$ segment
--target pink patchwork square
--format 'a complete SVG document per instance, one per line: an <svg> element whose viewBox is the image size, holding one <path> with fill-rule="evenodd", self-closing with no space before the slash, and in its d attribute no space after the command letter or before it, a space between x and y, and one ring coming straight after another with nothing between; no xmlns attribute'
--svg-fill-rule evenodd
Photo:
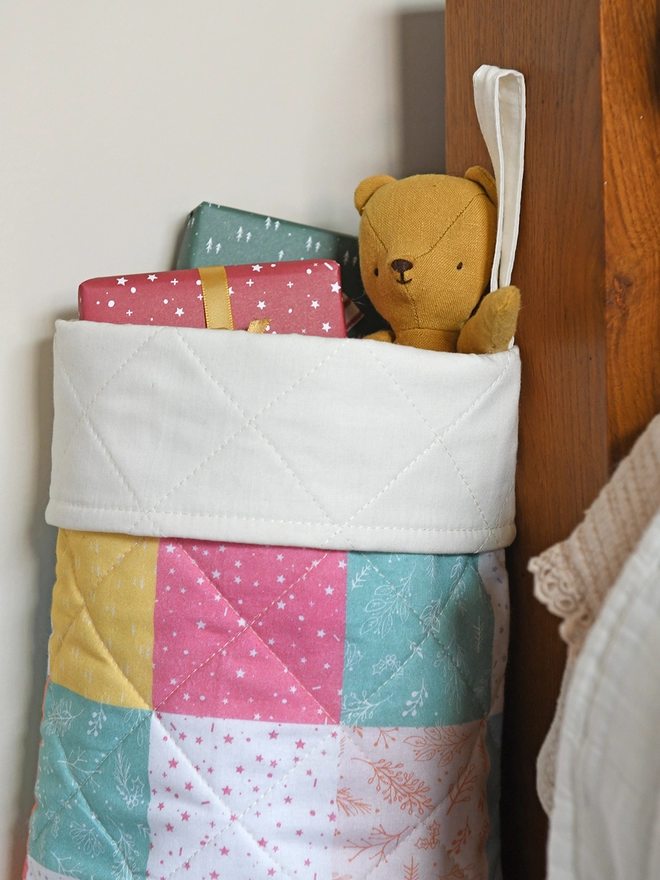
<svg viewBox="0 0 660 880"><path fill-rule="evenodd" d="M162 539L159 548L155 614L153 702L158 710L198 716L315 723L336 723L340 719L345 627L346 553L306 549L206 542Z"/></svg>

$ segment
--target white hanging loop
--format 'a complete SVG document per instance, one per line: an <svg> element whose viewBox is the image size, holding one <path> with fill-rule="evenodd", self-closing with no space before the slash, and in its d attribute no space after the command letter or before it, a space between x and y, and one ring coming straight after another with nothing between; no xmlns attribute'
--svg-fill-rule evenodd
<svg viewBox="0 0 660 880"><path fill-rule="evenodd" d="M473 77L475 107L482 133L494 168L498 197L498 213L496 245L491 277L491 291L511 284L512 273L518 236L524 161L526 101L524 76L519 72L482 64Z"/></svg>

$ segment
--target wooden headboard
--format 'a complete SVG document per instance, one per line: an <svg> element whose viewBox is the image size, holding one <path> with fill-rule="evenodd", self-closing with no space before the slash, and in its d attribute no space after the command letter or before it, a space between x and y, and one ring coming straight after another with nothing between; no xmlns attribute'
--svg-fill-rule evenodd
<svg viewBox="0 0 660 880"><path fill-rule="evenodd" d="M502 811L504 880L541 880L545 875L546 820L535 793L535 760L553 714L564 662L564 650L557 633L557 621L532 597L532 580L526 569L529 558L571 533L615 466L660 407L660 62L657 0L544 0L446 0L447 172L460 175L472 164L490 165L474 111L471 76L482 63L521 70L527 81L527 144L520 240L513 281L522 289L523 306L517 338L523 362L517 501L518 538L508 553L511 588L512 631L505 714Z"/></svg>

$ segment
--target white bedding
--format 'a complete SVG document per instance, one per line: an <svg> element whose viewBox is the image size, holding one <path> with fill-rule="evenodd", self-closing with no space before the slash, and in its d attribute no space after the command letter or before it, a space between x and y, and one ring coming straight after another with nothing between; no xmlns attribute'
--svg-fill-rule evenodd
<svg viewBox="0 0 660 880"><path fill-rule="evenodd" d="M656 880L660 873L660 512L655 517L612 589L578 659L569 691L560 742L556 785L549 840L548 880Z"/></svg>

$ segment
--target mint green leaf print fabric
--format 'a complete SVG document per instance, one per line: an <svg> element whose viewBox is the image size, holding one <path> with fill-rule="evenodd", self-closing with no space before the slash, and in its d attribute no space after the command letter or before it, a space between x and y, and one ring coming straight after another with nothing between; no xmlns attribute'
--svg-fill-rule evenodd
<svg viewBox="0 0 660 880"><path fill-rule="evenodd" d="M453 725L486 717L490 713L491 673L494 617L490 599L479 576L477 556L450 556L372 553L350 553L348 561L347 616L342 722L351 725L389 725L410 726Z"/></svg>
<svg viewBox="0 0 660 880"><path fill-rule="evenodd" d="M149 852L149 829L147 814L150 795L148 769L150 712L113 706L91 701L66 688L50 682L46 690L35 809L32 816L30 854L45 868L62 875L76 877L130 878L134 876L144 876Z"/></svg>

